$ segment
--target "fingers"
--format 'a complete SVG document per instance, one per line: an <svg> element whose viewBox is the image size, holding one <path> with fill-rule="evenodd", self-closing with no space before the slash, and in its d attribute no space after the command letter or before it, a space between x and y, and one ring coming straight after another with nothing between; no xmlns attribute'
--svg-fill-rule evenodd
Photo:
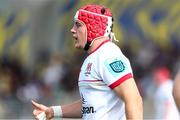
<svg viewBox="0 0 180 120"><path fill-rule="evenodd" d="M39 120L46 120L46 116L45 112L41 112L40 114L36 116L36 119Z"/></svg>
<svg viewBox="0 0 180 120"><path fill-rule="evenodd" d="M51 120L52 117L48 117L46 113L44 112L40 112L39 114L35 115L35 119L38 120Z"/></svg>
<svg viewBox="0 0 180 120"><path fill-rule="evenodd" d="M42 111L34 109L33 111L33 115L36 116L41 113L45 111Z"/></svg>
<svg viewBox="0 0 180 120"><path fill-rule="evenodd" d="M32 100L33 101L31 101L34 108L39 109L41 108L40 104L39 104Z"/></svg>
<svg viewBox="0 0 180 120"><path fill-rule="evenodd" d="M32 100L32 102L31 100L32 104L35 109L33 110L33 114L36 120L46 120L47 118L46 119L46 115L45 111L49 108L47 106L40 104Z"/></svg>
<svg viewBox="0 0 180 120"><path fill-rule="evenodd" d="M47 107L32 100L33 101L31 101L34 108L36 109L45 111L47 108Z"/></svg>

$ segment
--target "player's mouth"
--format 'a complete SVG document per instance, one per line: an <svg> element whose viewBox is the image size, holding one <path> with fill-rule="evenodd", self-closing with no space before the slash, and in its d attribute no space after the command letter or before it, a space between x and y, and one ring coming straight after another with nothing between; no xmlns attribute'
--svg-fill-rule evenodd
<svg viewBox="0 0 180 120"><path fill-rule="evenodd" d="M73 37L76 41L77 40L79 39L77 37L73 35Z"/></svg>

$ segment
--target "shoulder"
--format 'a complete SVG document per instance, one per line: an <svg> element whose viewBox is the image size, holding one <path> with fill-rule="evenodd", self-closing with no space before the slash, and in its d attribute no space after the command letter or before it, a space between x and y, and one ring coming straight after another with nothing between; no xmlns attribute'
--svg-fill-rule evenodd
<svg viewBox="0 0 180 120"><path fill-rule="evenodd" d="M106 46L111 48L111 50L120 50L120 47L114 43L112 42L108 42L106 45Z"/></svg>
<svg viewBox="0 0 180 120"><path fill-rule="evenodd" d="M118 55L123 54L120 48L119 49L119 45L118 47L115 43L111 42L109 42L103 46L101 50L102 54L107 55L105 56L110 55Z"/></svg>
<svg viewBox="0 0 180 120"><path fill-rule="evenodd" d="M103 62L107 64L109 63L113 63L122 64L122 63L128 65L129 67L130 63L130 62L128 58L123 54L121 50L115 43L110 42L104 46L103 47L99 52L99 53L98 57L100 62Z"/></svg>
<svg viewBox="0 0 180 120"><path fill-rule="evenodd" d="M108 59L117 59L117 58L124 61L125 59L125 61L129 61L127 57L124 55L119 46L118 47L115 43L111 42L107 42L109 43L105 44L99 52L99 57L101 60L102 61Z"/></svg>

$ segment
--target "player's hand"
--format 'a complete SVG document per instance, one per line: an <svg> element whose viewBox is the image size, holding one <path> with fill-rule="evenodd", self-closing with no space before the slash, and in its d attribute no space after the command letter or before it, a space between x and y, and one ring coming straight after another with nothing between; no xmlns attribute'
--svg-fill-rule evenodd
<svg viewBox="0 0 180 120"><path fill-rule="evenodd" d="M53 118L54 114L53 109L44 105L38 103L32 100L32 104L34 108L33 113L34 116L36 120L49 120Z"/></svg>

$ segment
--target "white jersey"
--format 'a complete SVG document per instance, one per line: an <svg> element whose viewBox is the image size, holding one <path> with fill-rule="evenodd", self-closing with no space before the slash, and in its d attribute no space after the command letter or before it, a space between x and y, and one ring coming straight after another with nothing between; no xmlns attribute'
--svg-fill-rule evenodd
<svg viewBox="0 0 180 120"><path fill-rule="evenodd" d="M113 43L108 40L104 42L101 45L87 57L82 65L79 77L79 89L81 97L82 103L82 111L83 119L86 120L122 120L126 119L125 114L125 106L123 101L116 95L112 89L119 85L124 81L128 79L133 77L132 74L132 70L129 61L122 53L119 47Z"/></svg>

